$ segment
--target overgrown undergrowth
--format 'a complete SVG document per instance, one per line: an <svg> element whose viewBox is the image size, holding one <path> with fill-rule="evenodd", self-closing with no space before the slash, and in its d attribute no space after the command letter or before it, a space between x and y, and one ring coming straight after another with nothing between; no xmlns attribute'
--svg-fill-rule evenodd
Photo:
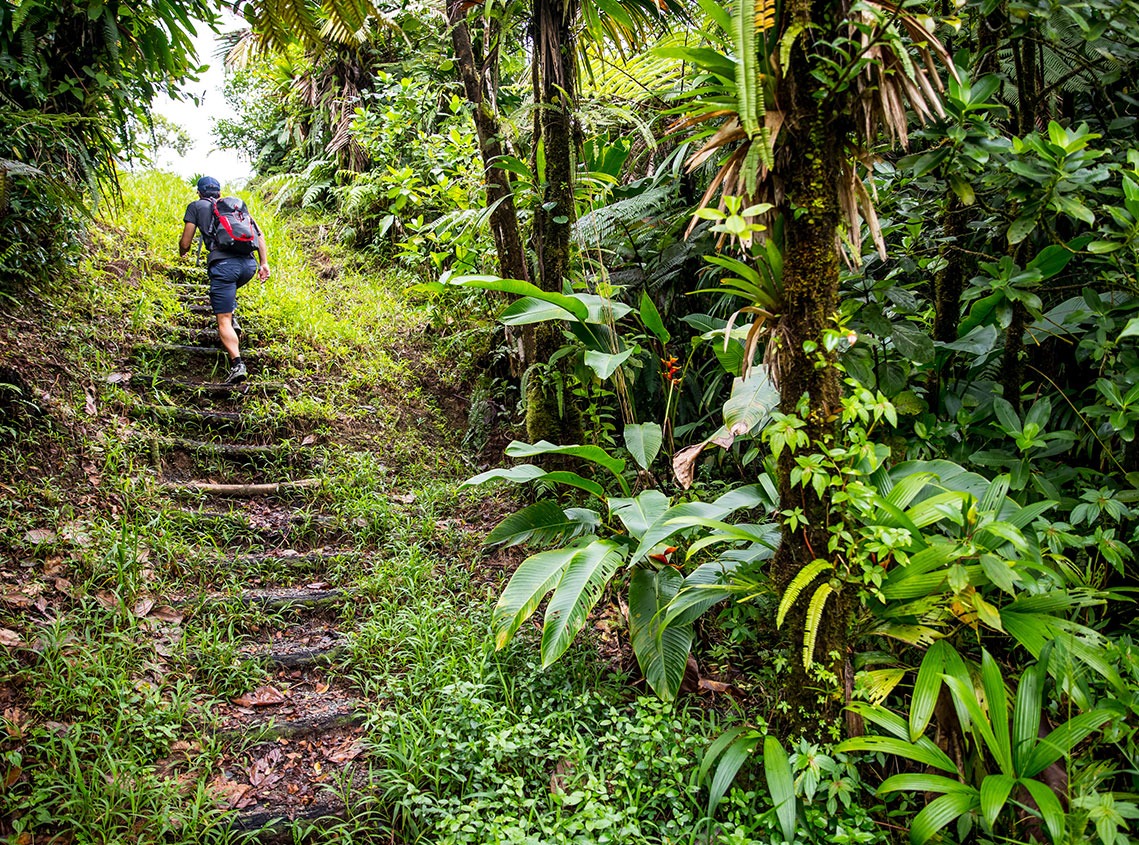
<svg viewBox="0 0 1139 845"><path fill-rule="evenodd" d="M457 484L472 471L460 447L463 422L447 415L429 387L458 388L460 342L430 333L431 317L404 295L410 280L324 245L313 222L279 217L252 201L269 239L274 272L269 282L242 290L239 308L255 349L269 363L253 377L283 384L279 393L247 402L245 410L294 444L308 443L307 469L323 480L273 512L171 496L164 491L139 410L178 401L158 388L124 389L142 378L132 348L165 339L181 308L166 278L189 189L171 176L141 175L125 181L125 205L94 233L81 271L10 306L0 352L19 378L23 413L6 413L0 451L3 600L0 704L5 724L0 831L9 843L231 842L230 813L209 772L218 759L256 737L223 737L211 731L214 708L266 681L267 669L241 647L282 620L238 600L201 603L203 593L236 597L242 589L297 583L289 556L239 557L271 549L273 520L289 515L288 544L301 549L336 548L320 577L355 596L330 612L349 640L329 670L329 682L347 684L366 704L364 780L326 785L346 798L348 817L325 824L313 842L697 842L704 834L698 757L723 718L700 702L673 710L639 694L642 688L598 648L604 626L548 671L534 665L529 635L496 654L487 637L489 614L508 559L484 557L480 540L503 506L492 494L457 493ZM737 793L721 827L727 841L746 842L773 822L749 817L746 795ZM227 471L199 456L198 474ZM258 470L270 479L287 476L285 465Z"/></svg>

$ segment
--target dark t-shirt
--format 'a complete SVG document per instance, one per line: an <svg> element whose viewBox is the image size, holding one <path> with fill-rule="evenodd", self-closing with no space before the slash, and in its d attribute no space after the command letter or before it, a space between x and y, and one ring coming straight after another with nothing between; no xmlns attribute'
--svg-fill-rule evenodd
<svg viewBox="0 0 1139 845"><path fill-rule="evenodd" d="M209 253L207 260L207 265L222 259L235 257L232 253L223 252L215 249L210 234L214 227L214 218L212 202L208 199L203 198L194 201L189 204L184 215L184 223L193 223L201 234ZM252 225L260 239L262 233L254 220ZM250 214L243 201L241 209L244 213Z"/></svg>

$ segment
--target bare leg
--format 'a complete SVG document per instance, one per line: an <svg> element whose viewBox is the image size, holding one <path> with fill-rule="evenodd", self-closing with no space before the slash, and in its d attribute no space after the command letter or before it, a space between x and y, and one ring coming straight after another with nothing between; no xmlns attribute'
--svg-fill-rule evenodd
<svg viewBox="0 0 1139 845"><path fill-rule="evenodd" d="M232 313L216 314L220 342L227 353L231 362L235 359L240 357L239 341L237 335L232 326Z"/></svg>

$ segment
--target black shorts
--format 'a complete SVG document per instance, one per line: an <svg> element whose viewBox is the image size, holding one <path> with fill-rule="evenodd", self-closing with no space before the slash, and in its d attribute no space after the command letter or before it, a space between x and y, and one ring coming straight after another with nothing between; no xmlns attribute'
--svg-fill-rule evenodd
<svg viewBox="0 0 1139 845"><path fill-rule="evenodd" d="M236 291L253 277L258 269L257 259L252 256L246 257L237 256L220 259L208 265L208 272L210 287L209 293L211 308L214 314L233 313L236 305Z"/></svg>

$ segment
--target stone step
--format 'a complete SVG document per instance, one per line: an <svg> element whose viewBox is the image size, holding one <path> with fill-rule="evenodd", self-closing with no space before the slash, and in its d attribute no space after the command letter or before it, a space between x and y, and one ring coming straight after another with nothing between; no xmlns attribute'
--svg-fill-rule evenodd
<svg viewBox="0 0 1139 845"><path fill-rule="evenodd" d="M200 481L182 482L164 482L159 485L159 489L171 495L186 496L213 495L228 498L252 498L283 497L306 490L318 489L324 481L320 478L314 477L282 482L221 483Z"/></svg>
<svg viewBox="0 0 1139 845"><path fill-rule="evenodd" d="M227 358L228 354L225 349L220 346L197 345L166 343L142 343L135 346L132 353L133 357L152 356L162 356L186 358ZM256 360L264 356L260 350L253 349L241 349L243 360Z"/></svg>
<svg viewBox="0 0 1139 845"><path fill-rule="evenodd" d="M135 373L129 381L130 386L137 389L153 388L193 396L232 398L253 395L270 398L288 390L288 385L282 382L261 382L250 380L234 385L217 382L201 382L178 379L150 373Z"/></svg>
<svg viewBox="0 0 1139 845"><path fill-rule="evenodd" d="M191 545L203 546L222 545L235 550L253 553L260 549L302 546L325 546L348 542L351 536L331 516L294 513L283 519L258 520L259 525L239 511L224 512L197 510L179 511L169 511L171 519L171 530L178 532Z"/></svg>
<svg viewBox="0 0 1139 845"><path fill-rule="evenodd" d="M188 609L194 607L205 609L212 605L237 603L269 613L311 614L336 609L358 597L357 591L334 588L309 589L302 587L279 587L254 590L247 590L238 595L220 593L173 600L174 606Z"/></svg>
<svg viewBox="0 0 1139 845"><path fill-rule="evenodd" d="M211 411L167 405L154 405L142 403L135 403L127 410L132 417L156 419L164 423L178 422L207 431L224 431L235 432L264 425L264 418L235 411Z"/></svg>

